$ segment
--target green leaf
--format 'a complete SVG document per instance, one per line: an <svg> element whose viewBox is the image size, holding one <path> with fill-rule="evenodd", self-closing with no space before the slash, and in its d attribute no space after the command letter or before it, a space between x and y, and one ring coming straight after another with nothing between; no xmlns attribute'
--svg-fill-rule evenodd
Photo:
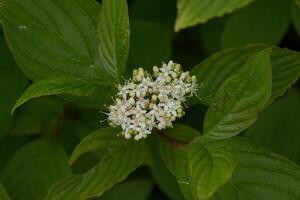
<svg viewBox="0 0 300 200"><path fill-rule="evenodd" d="M74 175L64 179L57 183L53 185L48 194L45 200L84 200L88 198L101 196L104 192L111 188L115 184L122 181L132 172L141 165L144 160L146 151L145 143L141 142L129 141L126 147L122 148L110 155L101 160L99 164L98 164L83 175Z"/></svg>
<svg viewBox="0 0 300 200"><path fill-rule="evenodd" d="M37 0L14 0L6 2L4 7L0 9L0 17L8 43L19 65L32 80L36 80L54 75L71 75L89 80L98 80L103 81L105 77L103 66L100 65L100 60L97 42L97 19L100 9L99 5L93 0L81 1L83 0L67 0L63 1L55 0Z"/></svg>
<svg viewBox="0 0 300 200"><path fill-rule="evenodd" d="M124 148L125 145L128 145L128 142L126 140L118 138L117 136L120 132L120 130L112 127L106 127L98 130L90 134L81 141L77 146L73 152L70 158L70 163L72 164L82 155L89 152L97 150L105 152L111 154L117 150L121 150L118 148Z"/></svg>
<svg viewBox="0 0 300 200"><path fill-rule="evenodd" d="M11 200L11 198L10 198L2 184L0 182L0 199L3 200Z"/></svg>
<svg viewBox="0 0 300 200"><path fill-rule="evenodd" d="M146 69L152 69L152 66L156 65L160 65L162 61L167 62L171 55L172 37L172 32L166 27L160 24L148 21L134 20L131 24L131 41L130 58L132 67L130 68L130 72L135 68L142 67Z"/></svg>
<svg viewBox="0 0 300 200"><path fill-rule="evenodd" d="M118 184L111 189L105 193L104 192L103 196L98 199L101 200L129 200L127 199L134 200L147 200L152 188L152 184L151 181L144 179L146 180L139 180L127 181L123 183L119 184Z"/></svg>
<svg viewBox="0 0 300 200"><path fill-rule="evenodd" d="M291 16L293 24L298 33L299 36L300 34L300 2L298 7L295 3L292 3L291 8Z"/></svg>
<svg viewBox="0 0 300 200"><path fill-rule="evenodd" d="M13 158L9 161L1 175L1 178L8 191L13 199L20 200L27 200L42 199L46 194L48 189L54 182L59 180L70 174L71 172L67 162L67 157L62 147L56 144L45 141L39 140L41 141L36 141L25 146L16 153Z"/></svg>
<svg viewBox="0 0 300 200"><path fill-rule="evenodd" d="M161 157L158 144L158 139L160 140L161 138L156 138L153 137L149 138L151 154L153 159L153 163L150 167L150 170L153 177L156 183L165 195L166 194L170 199L175 200L184 200L183 194L182 194L175 178L170 172L165 165L164 162Z"/></svg>
<svg viewBox="0 0 300 200"><path fill-rule="evenodd" d="M202 99L202 103L209 105L213 102L217 91L226 79L230 78L230 77L239 73L248 58L258 52L267 47L259 45L257 45L239 48L235 48L221 51L213 55L193 68L192 73L196 75L199 82L202 82L202 84L198 91L198 96ZM273 47L271 56L272 74L272 95L270 101L271 102L278 97L284 94L286 90L294 83L297 81L300 74L300 54L297 52L279 48ZM195 99L194 103L200 102Z"/></svg>
<svg viewBox="0 0 300 200"><path fill-rule="evenodd" d="M291 87L299 78L300 74L300 54L299 52L291 51L287 49L273 48L271 57L272 69L272 93L271 97L270 102L272 102L278 97L283 95L287 89Z"/></svg>
<svg viewBox="0 0 300 200"><path fill-rule="evenodd" d="M28 83L28 81L22 72L18 67L15 62L9 51L4 38L0 32L0 61L1 59L0 66L0 91L1 95L0 102L0 139L2 139L6 134L10 126L12 119L10 112L17 98L22 92L25 88Z"/></svg>
<svg viewBox="0 0 300 200"><path fill-rule="evenodd" d="M178 159L177 179L180 184L182 189L188 197L187 199L207 199L211 200L228 199L232 200L247 199L265 199L280 200L284 199L295 200L300 198L299 188L300 186L300 168L289 160L283 157L260 148L241 138L236 137L225 140L197 139L186 147Z"/></svg>
<svg viewBox="0 0 300 200"><path fill-rule="evenodd" d="M271 94L272 82L270 58L271 49L266 49L250 57L247 61L241 73L226 80L217 92L215 101L209 108L205 117L204 124L204 134L209 137L217 139L224 139L238 134L250 126L257 118L257 114L265 107L269 100Z"/></svg>
<svg viewBox="0 0 300 200"><path fill-rule="evenodd" d="M13 124L10 130L10 133L17 136L32 135L47 132L53 129L59 117L63 114L64 110L64 103L54 98L44 97L42 98L34 99L26 104L20 109L16 112L14 117Z"/></svg>
<svg viewBox="0 0 300 200"><path fill-rule="evenodd" d="M90 83L102 86L106 89L95 91L87 86L86 90L91 94L88 96L73 96L69 95L64 98L77 103L95 108L99 107L99 99L108 100L107 95L101 95L99 98L99 94L104 94L112 89L116 82L116 77L112 77L108 71L107 66L104 66L99 53L99 37L97 31L100 6L95 0L67 0L63 1L57 0L13 0L11 1L6 1L5 5L0 10L0 19L10 48L18 64L30 79L37 81L41 79L47 79L56 76L72 76ZM60 87L69 87L63 85Z"/></svg>
<svg viewBox="0 0 300 200"><path fill-rule="evenodd" d="M281 154L289 158L298 164L300 164L300 148L299 150L300 142L300 128L299 124L300 114L300 95L299 91L295 89L291 89L285 96L281 98L273 104L262 113L257 121L252 127L247 130L245 135L253 139L258 143L264 146L269 148L273 151Z"/></svg>
<svg viewBox="0 0 300 200"><path fill-rule="evenodd" d="M88 96L97 92L99 93L104 92L106 88L101 85L94 84L85 80L70 76L57 76L46 79L43 79L35 82L26 90L18 100L12 110L12 113L20 106L29 100L35 98L47 95L63 95L69 94L67 95L82 96ZM99 100L98 106L100 107L103 100L99 96ZM108 98L110 97L105 97Z"/></svg>
<svg viewBox="0 0 300 200"><path fill-rule="evenodd" d="M210 149L202 145L190 144L184 151L179 153L176 164L176 169L177 179L180 186L187 199L207 199L223 185L226 184L231 177L237 163L234 159L232 155L226 152L220 150Z"/></svg>
<svg viewBox="0 0 300 200"><path fill-rule="evenodd" d="M28 142L28 138L22 137L15 138L8 135L7 137L0 141L0 175L3 170L8 162L19 149L23 147L22 146Z"/></svg>
<svg viewBox="0 0 300 200"><path fill-rule="evenodd" d="M188 126L181 124L175 124L173 128L169 129L167 129L165 134L169 137L181 142L187 143L194 139L196 137L197 137L201 136L200 132ZM166 166L170 171L173 174L175 174L176 162L176 160L174 159L179 152L179 149L167 143L163 140L162 139L158 140L158 147L160 151L161 156Z"/></svg>
<svg viewBox="0 0 300 200"><path fill-rule="evenodd" d="M259 0L246 7L243 8L232 14L228 19L226 23L222 37L222 44L223 48L228 48L242 46L253 43L264 43L272 45L276 45L282 38L286 32L289 26L290 22L289 10L290 8L290 1L282 0Z"/></svg>
<svg viewBox="0 0 300 200"><path fill-rule="evenodd" d="M300 0L295 0L296 4L300 7Z"/></svg>
<svg viewBox="0 0 300 200"><path fill-rule="evenodd" d="M176 20L175 29L176 31L199 24L200 23L204 23L210 19L214 17L220 17L227 13L229 13L237 9L247 5L254 0L227 0L226 2L215 0L178 0L177 3L178 15Z"/></svg>
<svg viewBox="0 0 300 200"><path fill-rule="evenodd" d="M103 4L101 11L98 25L99 43L99 53L101 62L101 66L112 76L120 79L123 74L125 67L126 67L129 50L129 42L130 34L128 14L127 1L125 0L103 0L102 4Z"/></svg>

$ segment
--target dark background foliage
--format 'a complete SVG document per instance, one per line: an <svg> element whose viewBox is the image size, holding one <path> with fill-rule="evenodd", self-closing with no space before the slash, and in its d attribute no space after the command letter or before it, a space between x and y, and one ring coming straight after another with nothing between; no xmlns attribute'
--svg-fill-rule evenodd
<svg viewBox="0 0 300 200"><path fill-rule="evenodd" d="M61 97L49 96L31 100L18 109L12 116L10 112L14 104L28 85L32 82L25 76L16 63L5 41L3 32L0 28L0 163L0 180L13 200L39 200L44 197L52 184L56 181L72 173L84 173L98 162L100 155L96 153L89 153L82 157L73 165L72 169L59 166L58 172L52 172L53 168L61 162L65 162L81 139L91 132L107 125L105 121L106 116L97 110L84 107L70 102ZM171 59L181 64L186 71L215 53L228 47L236 47L256 43L265 43L300 52L300 33L299 20L295 22L288 16L289 23L280 35L273 40L268 40L280 31L272 27L266 29L255 21L260 14L267 15L268 13L257 13L253 15L253 19L243 19L243 10L255 3L219 18L210 19L207 23L201 24L176 32L174 30L174 25L176 18L176 0L128 0L131 34L129 59L127 68L131 70L138 67L150 68L154 65L160 65L162 61L166 62ZM254 139L257 143L285 156L300 166L300 81L298 80L286 93L260 114L258 119L251 128L242 133L246 137ZM154 165L141 167L129 176L126 182L117 185L107 192L102 197L93 199L150 199L172 199L179 200L183 198L174 178L164 165L161 158L158 156L153 159ZM190 106L185 117L178 122L191 126L202 133L204 116L208 107L201 104ZM245 20L244 25L247 32L252 32L249 37L241 35L242 39L229 37L228 35L240 35L234 30L235 24L242 25L237 20ZM275 12L274 16L284 18L285 13ZM269 5L272 0L262 0L262 4ZM43 174L52 174L44 179ZM146 142L152 143L153 137ZM154 152L159 150L153 148ZM281 0L287 4L285 0Z"/></svg>

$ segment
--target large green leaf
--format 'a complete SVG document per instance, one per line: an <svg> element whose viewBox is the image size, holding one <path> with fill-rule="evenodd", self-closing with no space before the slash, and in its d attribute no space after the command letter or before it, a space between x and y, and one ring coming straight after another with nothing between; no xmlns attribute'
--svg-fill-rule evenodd
<svg viewBox="0 0 300 200"><path fill-rule="evenodd" d="M298 7L295 3L292 3L291 8L291 15L293 24L296 29L298 33L299 36L300 34L300 2Z"/></svg>
<svg viewBox="0 0 300 200"><path fill-rule="evenodd" d="M72 76L103 87L104 89L96 91L87 87L86 91L90 93L89 96L66 96L66 98L76 103L92 107L99 108L99 99L107 100L107 95L102 95L108 92L107 86L114 87L117 78L110 73L116 67L104 65L100 52L103 53L103 49L110 49L106 46L99 48L98 21L100 6L95 0L67 0L63 1L57 0L12 0L6 2L4 6L0 10L0 18L10 48L17 62L29 78L34 81L55 76ZM118 44L112 42L110 48L114 49L118 46L124 46L124 40L117 40ZM114 9L108 5L103 8L104 14L110 12L107 10ZM113 34L120 30L102 28ZM119 56L116 58L123 62L125 58ZM118 11L114 10L115 17L119 15ZM102 35L101 41L107 36ZM124 63L117 67L123 68ZM64 82L58 84L64 87Z"/></svg>
<svg viewBox="0 0 300 200"><path fill-rule="evenodd" d="M227 13L229 13L248 4L254 0L229 0L225 1L213 0L178 0L177 2L178 14L175 26L175 30L179 31L178 30L193 26L200 23L204 23L208 20L214 17L218 17L222 16Z"/></svg>
<svg viewBox="0 0 300 200"><path fill-rule="evenodd" d="M216 139L221 139L231 137L238 134L250 126L257 118L257 114L265 107L269 100L271 94L272 82L270 58L271 49L266 49L250 57L247 61L241 73L230 78L225 81L216 94L215 102L210 106L205 117L204 126L204 135Z"/></svg>
<svg viewBox="0 0 300 200"><path fill-rule="evenodd" d="M290 22L289 10L290 8L290 1L284 0L259 0L246 7L239 10L231 15L228 19L226 23L222 37L222 44L223 48L228 48L242 46L252 43L257 43L276 44L280 41L287 30L289 26Z"/></svg>
<svg viewBox="0 0 300 200"><path fill-rule="evenodd" d="M246 132L246 136L254 139L258 143L269 148L274 152L282 154L291 159L298 164L300 164L300 128L299 124L300 114L300 94L298 90L293 89L287 93L287 95L278 100L262 113L256 123L250 128Z"/></svg>
<svg viewBox="0 0 300 200"><path fill-rule="evenodd" d="M36 141L25 146L16 153L13 158L9 161L1 175L1 178L8 191L13 199L18 200L39 200L45 197L47 192L49 188L54 182L59 180L70 174L71 172L67 162L67 157L62 147L56 144L40 140L42 141Z"/></svg>
<svg viewBox="0 0 300 200"><path fill-rule="evenodd" d="M12 110L13 112L20 106L29 100L35 98L47 95L64 95L69 94L67 95L82 96L88 96L95 93L99 93L104 92L109 86L104 87L103 85L94 84L85 80L70 76L58 76L40 80L35 82L29 87L27 89L18 100ZM99 95L98 105L99 109L102 106L103 100L105 97L101 98ZM106 99L111 97L106 96ZM95 101L95 105L97 104Z"/></svg>
<svg viewBox="0 0 300 200"><path fill-rule="evenodd" d="M57 99L55 98L44 97L42 98L34 99L26 104L20 109L15 113L14 119L10 131L11 134L20 136L37 134L47 132L53 130L59 118L64 112L64 108L65 104Z"/></svg>
<svg viewBox="0 0 300 200"><path fill-rule="evenodd" d="M0 184L0 199L3 200L11 200L5 189L1 183Z"/></svg>
<svg viewBox="0 0 300 200"><path fill-rule="evenodd" d="M295 1L300 8L300 0L295 0Z"/></svg>
<svg viewBox="0 0 300 200"><path fill-rule="evenodd" d="M212 103L215 97L217 91L225 80L234 75L240 72L247 59L252 55L264 49L266 46L255 45L241 48L235 48L221 51L213 55L193 68L192 73L196 75L199 82L202 82L202 84L198 91L198 95L202 100L203 103L208 105ZM283 95L287 88L288 88L294 83L298 80L300 73L300 54L297 52L279 48L273 47L271 56L272 74L272 91L271 102L279 96ZM200 102L198 100L192 103Z"/></svg>
<svg viewBox="0 0 300 200"><path fill-rule="evenodd" d="M22 92L25 88L28 82L25 76L16 64L7 47L6 43L2 34L0 32L0 91L1 95L0 102L0 139L2 139L6 133L10 125L12 117L10 111L17 98Z"/></svg>
<svg viewBox="0 0 300 200"><path fill-rule="evenodd" d="M225 140L197 139L186 147L178 158L177 175L178 182L186 195L187 199L196 200L200 199L219 200L228 200L253 199L264 200L268 199L277 200L287 199L292 200L300 199L299 186L300 188L300 168L295 164L283 157L260 148L255 145L250 143L244 139L236 137Z"/></svg>
<svg viewBox="0 0 300 200"><path fill-rule="evenodd" d="M29 77L33 80L36 80L53 75L61 75L65 74L87 79L88 80L103 80L105 75L103 68L100 64L100 60L97 42L97 18L100 8L96 1L90 0L85 1L79 0L68 0L64 1L54 0L14 0L10 1L6 1L5 6L0 9L0 18L10 47L18 63Z"/></svg>
<svg viewBox="0 0 300 200"><path fill-rule="evenodd" d="M101 200L147 200L152 188L152 184L151 181L144 179L146 180L139 180L127 181L123 183L119 184L115 186L110 190L103 194L104 195L98 199Z"/></svg>
<svg viewBox="0 0 300 200"><path fill-rule="evenodd" d="M123 148L125 144L126 145L130 145L129 144L126 140L118 138L117 136L120 132L120 130L116 128L112 127L106 127L98 130L90 134L81 141L77 146L73 152L70 158L70 162L71 164L75 162L80 156L84 154L92 151L99 150L104 151L110 154L112 154L115 150L115 149L119 150L119 148Z"/></svg>
<svg viewBox="0 0 300 200"><path fill-rule="evenodd" d="M226 184L231 177L237 163L234 159L232 155L226 152L218 150L206 148L204 145L198 145L192 144L180 154L178 154L176 169L175 174L177 175L177 179L180 186L187 199L208 199L214 193L223 185Z"/></svg>
<svg viewBox="0 0 300 200"><path fill-rule="evenodd" d="M103 0L102 3L103 5L101 11L98 25L99 43L99 53L101 62L101 66L113 77L121 78L127 63L127 61L129 50L129 42L130 34L128 14L127 1L125 0Z"/></svg>
<svg viewBox="0 0 300 200"><path fill-rule="evenodd" d="M84 200L88 198L100 196L107 190L117 183L122 181L132 172L141 165L144 160L146 151L146 147L143 142L139 142L131 141L123 148L121 148L103 159L98 164L83 175L74 175L67 178L53 185L53 186L50 190L46 199L49 200Z"/></svg>

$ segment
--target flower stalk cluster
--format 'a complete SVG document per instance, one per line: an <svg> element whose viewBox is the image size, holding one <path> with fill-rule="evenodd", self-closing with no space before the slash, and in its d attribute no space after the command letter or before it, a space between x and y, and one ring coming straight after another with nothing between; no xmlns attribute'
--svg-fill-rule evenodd
<svg viewBox="0 0 300 200"><path fill-rule="evenodd" d="M152 75L142 68L137 69L133 71L132 79L126 81L124 85L119 85L117 95L114 101L114 105L109 106L108 122L112 127L120 126L123 130L120 134L127 139L134 138L135 140L139 140L148 136L154 128L161 130L171 127L173 122L178 118L184 117L185 113L183 105L187 98L195 95L198 87L197 81L195 76L191 76L188 72L184 72L179 64L170 61L168 64L163 63L161 68L154 66Z"/></svg>

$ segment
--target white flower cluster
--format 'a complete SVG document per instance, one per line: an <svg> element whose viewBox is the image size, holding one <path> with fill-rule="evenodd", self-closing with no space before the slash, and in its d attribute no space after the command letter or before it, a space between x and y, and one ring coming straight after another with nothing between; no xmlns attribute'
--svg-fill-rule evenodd
<svg viewBox="0 0 300 200"><path fill-rule="evenodd" d="M161 69L156 66L153 67L153 75L151 76L148 72L141 68L133 71L133 79L126 81L124 85L119 85L118 88L119 91L115 100L115 104L110 106L109 109L108 120L111 126L121 126L123 130L121 134L127 139L134 137L135 140L139 140L146 137L155 128L161 130L167 127L172 127L172 123L178 118L180 118L185 114L183 104L186 100L186 98L195 95L198 86L197 81L195 76L190 76L188 72L183 72L180 65L171 61L167 64L163 63Z"/></svg>

